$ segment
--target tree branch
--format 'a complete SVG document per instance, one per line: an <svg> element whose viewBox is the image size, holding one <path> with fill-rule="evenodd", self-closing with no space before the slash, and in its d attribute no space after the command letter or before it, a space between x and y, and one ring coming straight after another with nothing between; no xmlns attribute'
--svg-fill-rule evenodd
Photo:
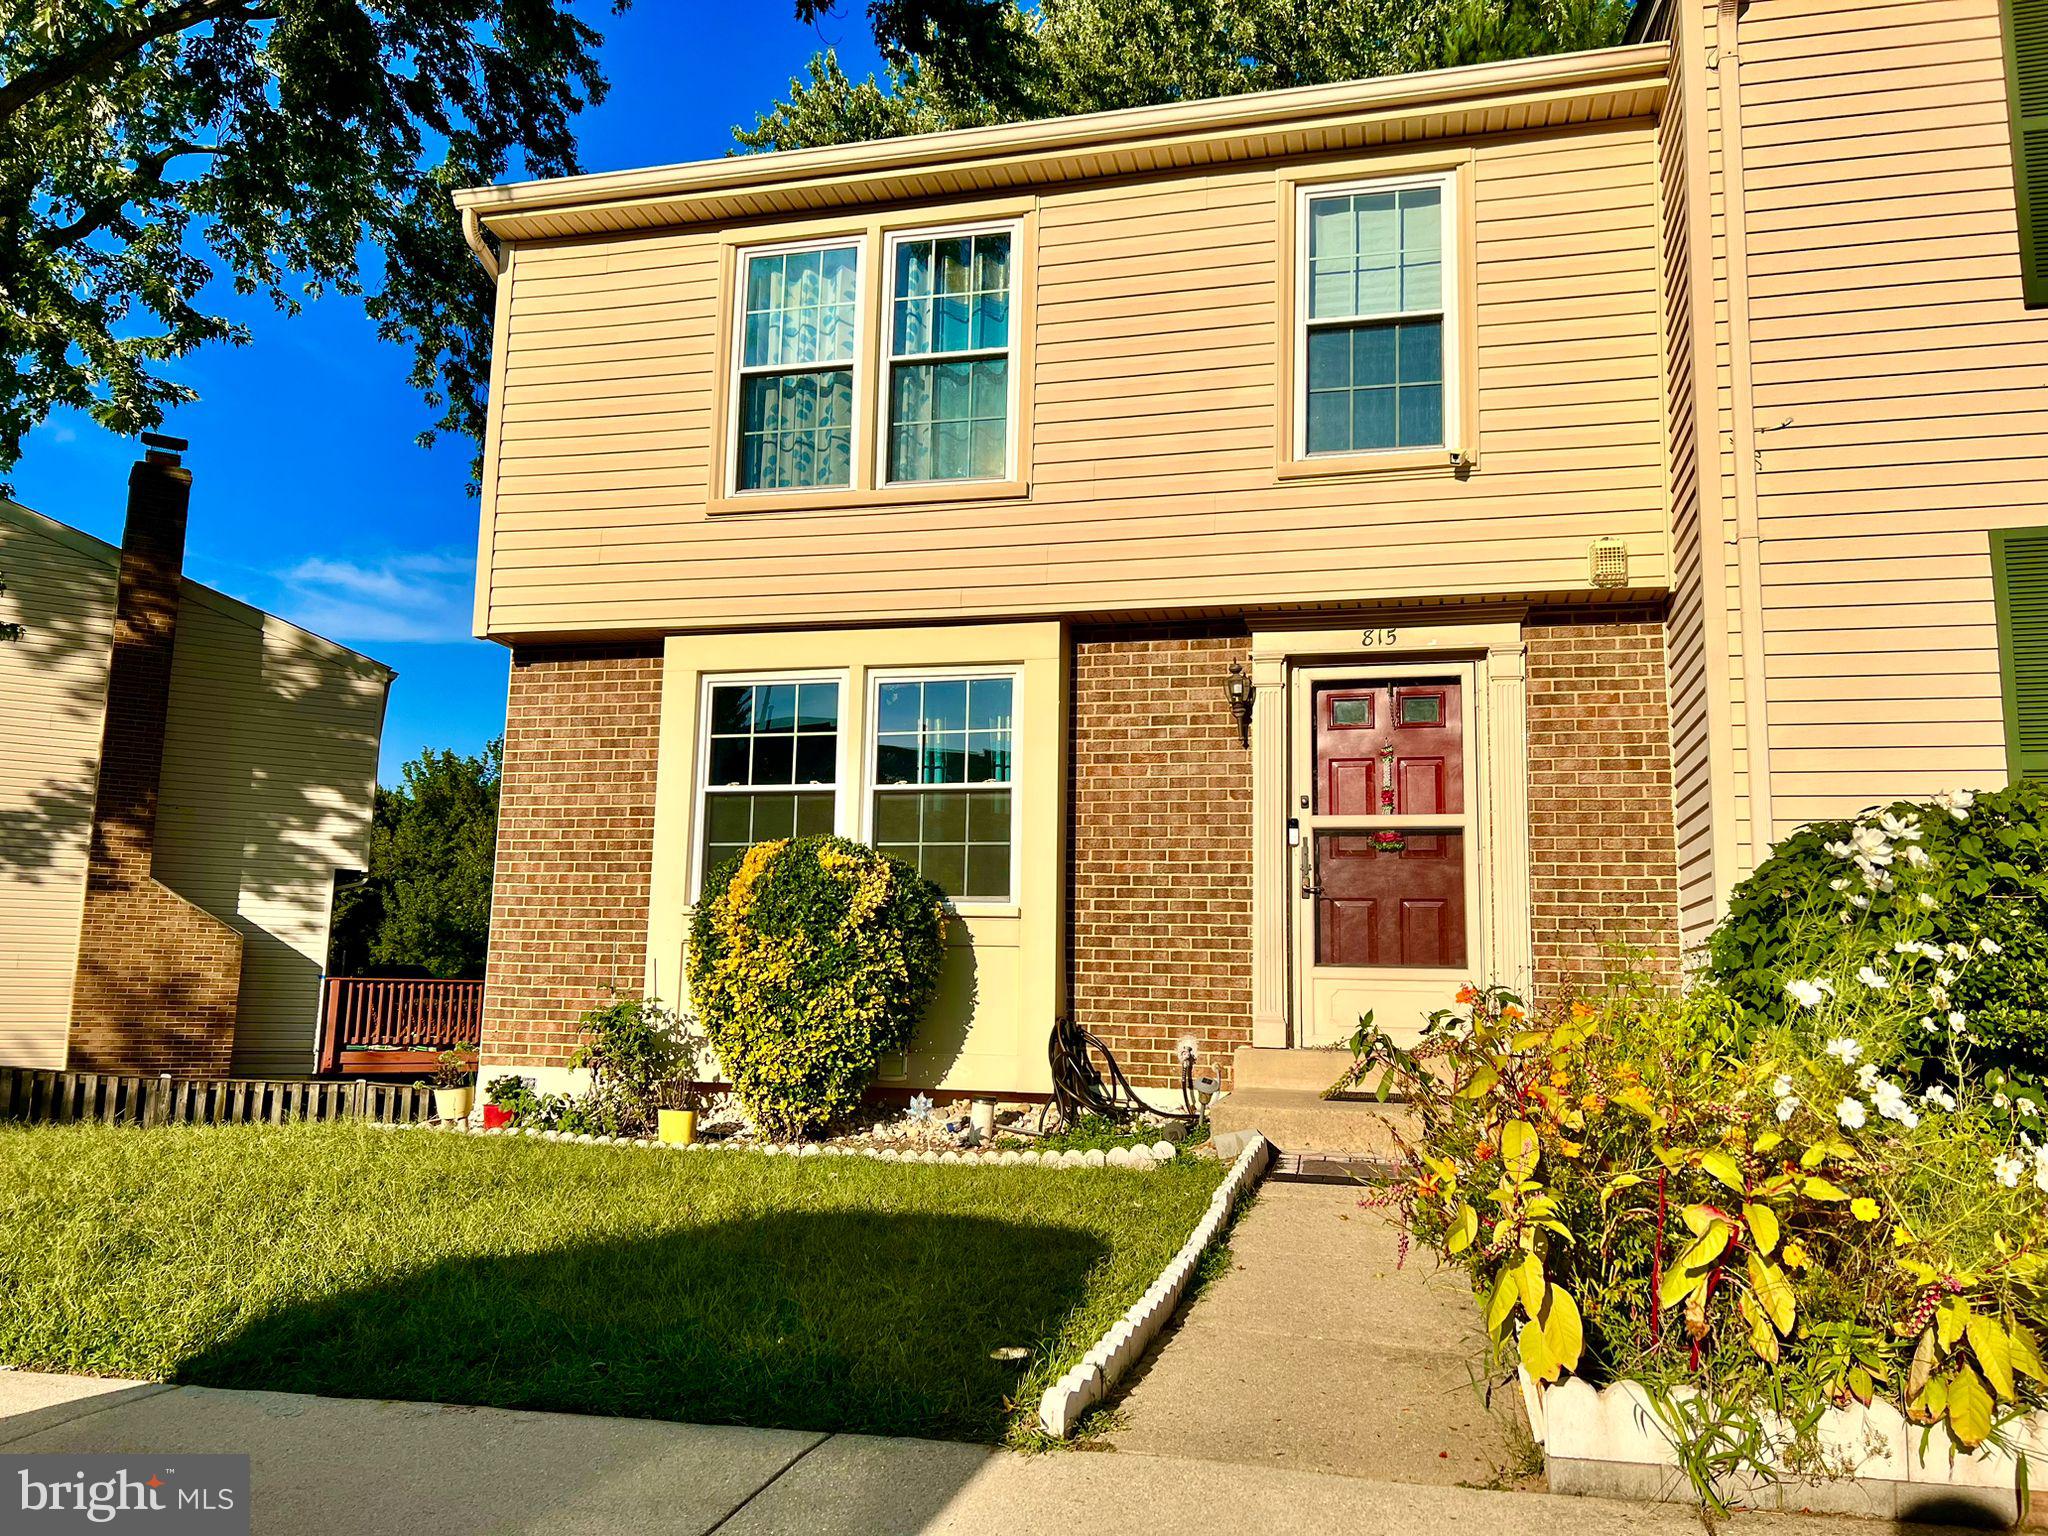
<svg viewBox="0 0 2048 1536"><path fill-rule="evenodd" d="M137 158L134 171L125 186L86 205L77 219L36 236L36 243L53 254L62 251L107 227L127 205L145 192L162 187L164 173L171 160L188 155L212 155L220 152L219 146L177 142Z"/></svg>
<svg viewBox="0 0 2048 1536"><path fill-rule="evenodd" d="M0 84L0 123L6 122L32 101L83 76L101 71L126 55L134 54L151 42L204 22L230 15L249 21L274 19L276 12L260 0L184 0L170 8L143 19L137 24L82 43L15 78Z"/></svg>

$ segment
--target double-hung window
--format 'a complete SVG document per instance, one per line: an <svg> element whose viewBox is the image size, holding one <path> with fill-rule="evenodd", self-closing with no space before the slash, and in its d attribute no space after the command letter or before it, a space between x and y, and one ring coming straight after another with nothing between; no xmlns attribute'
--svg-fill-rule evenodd
<svg viewBox="0 0 2048 1536"><path fill-rule="evenodd" d="M1296 453L1298 457L1447 447L1447 392L1455 355L1447 341L1455 311L1451 176L1437 176L1302 190L1299 211Z"/></svg>
<svg viewBox="0 0 2048 1536"><path fill-rule="evenodd" d="M872 842L881 852L912 865L959 901L1006 902L1014 898L1013 832L1015 675L1005 674L886 676L876 681L873 712Z"/></svg>
<svg viewBox="0 0 2048 1536"><path fill-rule="evenodd" d="M828 677L750 681L714 680L707 685L700 874L704 877L757 842L834 832L840 759L840 682Z"/></svg>
<svg viewBox="0 0 2048 1536"><path fill-rule="evenodd" d="M744 252L738 364L738 424L736 488L743 491L850 486L852 482L860 255L857 241Z"/></svg>
<svg viewBox="0 0 2048 1536"><path fill-rule="evenodd" d="M1009 473L1013 370L1011 364L1013 293L1012 230L1008 227L955 233L892 235L888 255L885 479L891 483L1003 478Z"/></svg>

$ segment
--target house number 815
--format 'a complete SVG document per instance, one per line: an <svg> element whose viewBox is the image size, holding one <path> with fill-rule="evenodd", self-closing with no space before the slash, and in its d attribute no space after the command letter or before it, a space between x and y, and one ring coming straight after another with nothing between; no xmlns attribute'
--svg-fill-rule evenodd
<svg viewBox="0 0 2048 1536"><path fill-rule="evenodd" d="M1363 631L1361 642L1365 648L1375 648L1391 646L1397 643L1398 633L1395 628L1377 628Z"/></svg>

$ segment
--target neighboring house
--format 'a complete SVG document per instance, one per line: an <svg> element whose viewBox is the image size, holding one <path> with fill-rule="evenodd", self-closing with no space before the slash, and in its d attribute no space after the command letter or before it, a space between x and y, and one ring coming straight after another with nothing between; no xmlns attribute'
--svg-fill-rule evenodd
<svg viewBox="0 0 2048 1536"><path fill-rule="evenodd" d="M335 874L364 864L390 668L181 576L190 477L174 453L154 448L132 472L126 530L121 549L11 503L0 501L0 567L8 616L26 626L20 642L0 645L0 1065L98 1072L287 1076L312 1072Z"/></svg>
<svg viewBox="0 0 2048 1536"><path fill-rule="evenodd" d="M1244 1048L1336 1045L1366 1011L1409 1031L1472 976L1555 995L1600 979L1623 946L1673 966L1774 836L1877 800L2007 777L1998 591L2020 636L2048 615L2044 545L1999 532L2048 524L2048 313L2037 313L2041 245L2018 221L1999 0L1674 2L1645 8L1634 44L1604 52L462 193L464 218L497 238L498 308L476 629L513 648L484 1064L558 1073L582 1011L611 984L680 999L686 918L706 869L756 838L834 828L912 860L952 891L963 919L943 1000L891 1082L994 1094L1045 1088L1047 1029L1062 1012L1103 1036L1140 1080L1166 1080L1182 1038L1227 1073ZM2047 731L2048 653L2008 650L2022 744Z"/></svg>

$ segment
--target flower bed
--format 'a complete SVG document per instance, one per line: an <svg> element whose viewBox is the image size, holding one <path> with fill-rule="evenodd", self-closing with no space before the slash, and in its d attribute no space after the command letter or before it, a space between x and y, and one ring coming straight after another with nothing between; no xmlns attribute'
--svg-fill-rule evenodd
<svg viewBox="0 0 2048 1536"><path fill-rule="evenodd" d="M1683 993L1633 977L1535 1019L1499 989L1468 989L1410 1052L1366 1028L1355 1073L1412 1098L1423 1135L1389 1194L1416 1235L1470 1272L1494 1346L1538 1387L1575 1382L1552 1421L1554 1439L1598 1392L1636 1392L1690 1488L1709 1504L1791 1479L1853 1475L1840 1453L1843 1417L1908 1426L1923 1478L1955 1459L1966 1482L2015 1472L2036 1440L2031 1412L2048 1404L2041 1339L2048 1317L2048 1146L2040 1142L2042 1091L2020 1068L2039 1047L2021 1010L2006 1008L1995 1029L1964 1005L2019 947L2032 954L2042 926L2042 796L2026 785L1992 796L1893 807L1800 836L1738 892L1710 975Z"/></svg>

